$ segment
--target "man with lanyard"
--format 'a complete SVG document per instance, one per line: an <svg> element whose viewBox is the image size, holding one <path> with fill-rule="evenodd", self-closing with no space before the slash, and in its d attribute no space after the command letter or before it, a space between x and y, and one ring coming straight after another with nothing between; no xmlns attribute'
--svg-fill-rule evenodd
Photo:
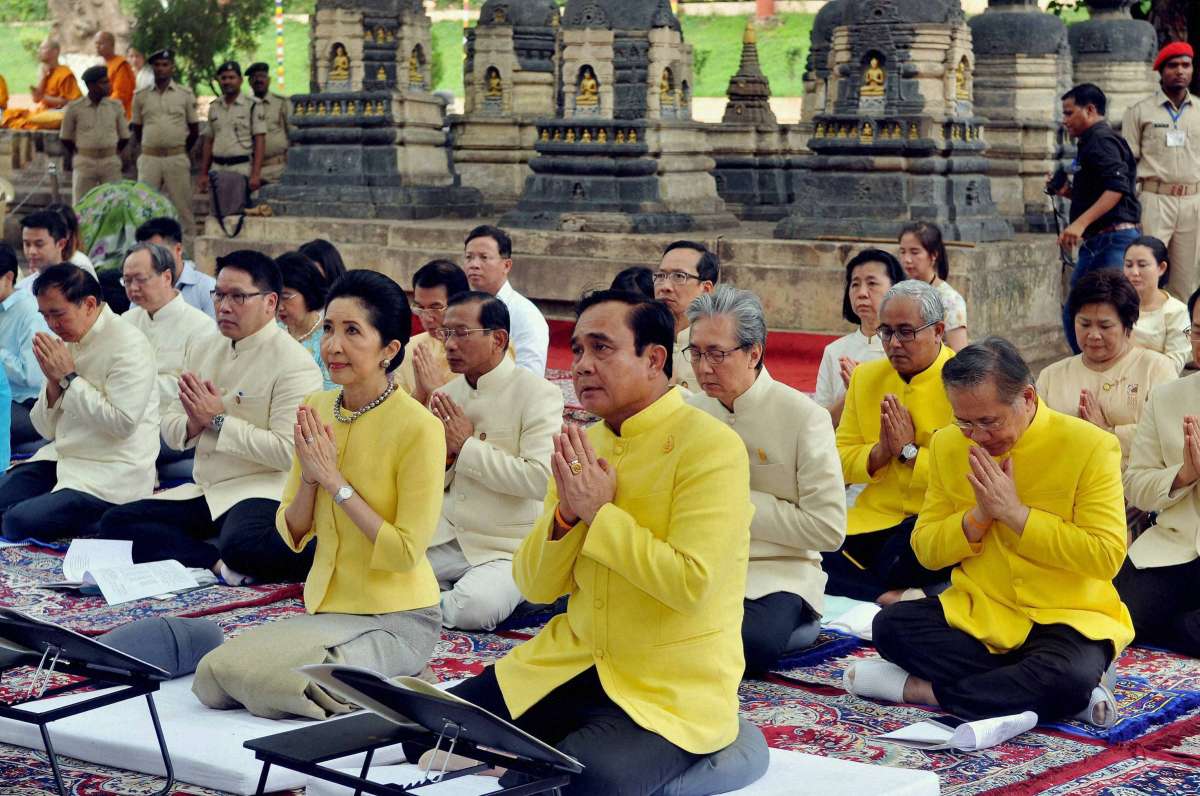
<svg viewBox="0 0 1200 796"><path fill-rule="evenodd" d="M1070 198L1070 225L1059 235L1059 244L1066 253L1078 246L1077 261L1069 283L1072 287L1093 269L1122 267L1126 247L1140 235L1138 227L1141 209L1135 193L1136 162L1127 144L1104 119L1107 103L1106 96L1099 87L1086 83L1075 86L1062 96L1063 126L1078 143L1077 157L1072 165L1073 179L1059 191L1058 195ZM1063 323L1068 344L1077 354L1080 350L1075 338L1073 321L1064 308Z"/></svg>
<svg viewBox="0 0 1200 796"><path fill-rule="evenodd" d="M265 121L265 134L262 170L262 180L266 183L279 183L285 167L287 158L289 117L288 112L288 100L276 93L269 91L271 81L269 68L266 63L259 62L251 65L245 73L254 95L254 100Z"/></svg>
<svg viewBox="0 0 1200 796"><path fill-rule="evenodd" d="M250 191L256 191L262 184L262 165L264 148L265 124L261 109L241 91L243 79L240 65L235 61L227 61L218 68L217 76L222 92L222 98L209 106L209 129L205 136L200 171L197 180L199 193L208 193L209 169L240 174L248 177Z"/></svg>
<svg viewBox="0 0 1200 796"><path fill-rule="evenodd" d="M173 80L175 68L173 52L168 49L154 52L148 60L154 76L152 85L139 91L134 95L132 111L132 130L142 149L137 163L138 181L166 194L178 212L182 225L190 234L193 230L192 188L189 153L200 133L194 93Z"/></svg>
<svg viewBox="0 0 1200 796"><path fill-rule="evenodd" d="M1172 42L1161 49L1153 65L1160 75L1160 90L1129 108L1123 120L1122 132L1138 162L1137 182L1142 209L1142 231L1167 243L1170 263L1169 288L1178 298L1185 300L1200 283L1200 117L1196 97L1188 91L1193 75L1193 47L1185 42Z"/></svg>

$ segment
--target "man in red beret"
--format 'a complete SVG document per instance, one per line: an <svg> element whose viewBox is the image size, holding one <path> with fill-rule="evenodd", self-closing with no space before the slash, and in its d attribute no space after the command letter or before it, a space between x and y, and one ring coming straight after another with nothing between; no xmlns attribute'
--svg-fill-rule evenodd
<svg viewBox="0 0 1200 796"><path fill-rule="evenodd" d="M1122 132L1138 162L1138 194L1143 207L1141 224L1144 234L1156 237L1167 243L1170 261L1169 288L1179 299L1186 299L1200 284L1200 127L1200 103L1188 90L1193 77L1193 47L1185 42L1172 42L1163 47L1154 61L1154 69L1160 73L1160 90L1130 107L1123 120Z"/></svg>

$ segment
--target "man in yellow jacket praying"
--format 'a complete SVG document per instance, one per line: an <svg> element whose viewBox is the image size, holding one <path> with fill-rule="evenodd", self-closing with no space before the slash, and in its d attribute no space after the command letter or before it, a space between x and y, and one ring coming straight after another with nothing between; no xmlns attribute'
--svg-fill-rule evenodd
<svg viewBox="0 0 1200 796"><path fill-rule="evenodd" d="M572 340L574 386L583 406L603 420L587 431L571 426L555 437L551 480L541 517L513 557L513 575L528 600L544 604L569 594L568 608L537 635L478 676L452 688L452 692L514 723L584 763L563 794L655 793L704 757L731 744L738 735L738 686L743 670L741 625L752 512L746 447L731 428L685 403L679 389L669 387L675 323L665 304L623 291L601 291L582 299Z"/></svg>
<svg viewBox="0 0 1200 796"><path fill-rule="evenodd" d="M1028 367L1012 344L997 337L964 348L941 371L957 425L935 433L930 446L929 483L911 543L918 559L928 568L953 567L950 588L938 597L886 606L874 619L873 639L883 659L859 662L847 672L846 685L855 694L888 700L932 704L968 720L1032 711L1046 722L1073 716L1108 727L1117 720L1115 701L1101 682L1107 667L1134 637L1130 615L1111 582L1126 557L1126 531L1118 438L1086 421L1050 410L1038 397Z"/></svg>

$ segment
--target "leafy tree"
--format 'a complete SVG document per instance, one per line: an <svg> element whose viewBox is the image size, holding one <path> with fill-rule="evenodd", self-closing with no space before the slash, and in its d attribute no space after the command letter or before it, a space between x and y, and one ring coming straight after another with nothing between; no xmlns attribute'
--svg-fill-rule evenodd
<svg viewBox="0 0 1200 796"><path fill-rule="evenodd" d="M236 58L239 53L253 52L273 13L272 4L263 0L133 0L132 15L136 21L132 37L133 45L147 54L166 48L174 50L178 80L194 90L206 82L219 97L220 92L216 82L216 68L225 61Z"/></svg>

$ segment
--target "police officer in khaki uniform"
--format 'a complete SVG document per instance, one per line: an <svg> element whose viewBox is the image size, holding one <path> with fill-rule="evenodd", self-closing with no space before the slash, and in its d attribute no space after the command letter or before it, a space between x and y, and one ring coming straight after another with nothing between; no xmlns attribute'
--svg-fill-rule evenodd
<svg viewBox="0 0 1200 796"><path fill-rule="evenodd" d="M253 92L255 101L262 111L266 124L262 178L265 183L278 183L286 166L289 124L289 103L283 96L270 91L270 70L266 63L259 62L251 65L245 73Z"/></svg>
<svg viewBox="0 0 1200 796"><path fill-rule="evenodd" d="M1123 120L1122 132L1138 162L1138 188L1143 210L1141 218L1142 231L1167 243L1170 263L1169 290L1184 301L1200 284L1200 131L1200 100L1188 90L1193 74L1193 48L1183 41L1165 45L1156 59L1154 67L1160 74L1160 90L1130 107Z"/></svg>
<svg viewBox="0 0 1200 796"><path fill-rule="evenodd" d="M240 65L234 61L228 61L219 66L217 75L223 96L209 105L208 113L209 128L205 136L198 188L201 193L208 193L209 170L236 172L248 177L250 190L255 192L262 184L262 164L266 123L260 108L241 91L243 80Z"/></svg>
<svg viewBox="0 0 1200 796"><path fill-rule="evenodd" d="M195 95L190 90L173 81L175 67L172 50L162 50L152 54L149 60L154 76L154 84L135 92L132 108L132 132L141 145L141 154L137 161L138 180L167 195L178 212L185 235L193 232L192 186L189 153L199 134Z"/></svg>
<svg viewBox="0 0 1200 796"><path fill-rule="evenodd" d="M72 157L73 169L73 203L77 203L92 188L105 183L122 180L120 152L130 138L130 131L123 107L119 101L109 98L111 87L106 68L102 66L94 66L84 72L83 78L88 94L68 104L64 115L60 137Z"/></svg>

